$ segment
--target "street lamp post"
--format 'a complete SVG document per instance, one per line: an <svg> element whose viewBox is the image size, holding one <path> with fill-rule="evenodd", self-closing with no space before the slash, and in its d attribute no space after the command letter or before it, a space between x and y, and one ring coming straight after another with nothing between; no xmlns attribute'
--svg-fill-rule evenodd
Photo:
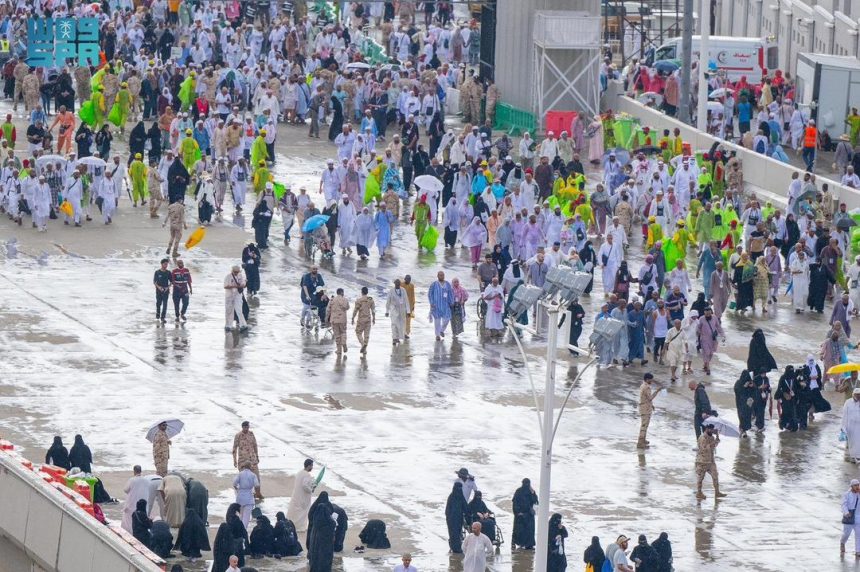
<svg viewBox="0 0 860 572"><path fill-rule="evenodd" d="M541 452L535 560L534 572L546 572L548 552L548 527L551 487L552 447L558 426L573 389L582 375L598 360L594 356L580 371L572 383L556 417L554 405L555 383L555 366L558 340L559 318L562 308L582 294L592 278L588 273L576 272L567 267L559 266L551 269L544 287L522 286L515 292L507 320L507 325L514 337L523 358L535 400L541 437ZM537 394L528 364L528 359L516 330L529 330L516 322L516 318L536 305L545 309L548 315L548 331L543 413L541 418ZM568 347L582 353L589 353L569 344Z"/></svg>

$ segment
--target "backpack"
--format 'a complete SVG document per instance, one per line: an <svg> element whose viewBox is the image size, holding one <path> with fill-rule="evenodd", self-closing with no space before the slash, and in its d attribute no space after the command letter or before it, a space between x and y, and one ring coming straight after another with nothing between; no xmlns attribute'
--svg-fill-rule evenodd
<svg viewBox="0 0 860 572"><path fill-rule="evenodd" d="M603 564L600 572L613 572L614 569L613 564L610 560L606 559Z"/></svg>
<svg viewBox="0 0 860 572"><path fill-rule="evenodd" d="M758 144L756 145L755 150L756 152L761 154L765 153L766 149L765 142L760 140Z"/></svg>

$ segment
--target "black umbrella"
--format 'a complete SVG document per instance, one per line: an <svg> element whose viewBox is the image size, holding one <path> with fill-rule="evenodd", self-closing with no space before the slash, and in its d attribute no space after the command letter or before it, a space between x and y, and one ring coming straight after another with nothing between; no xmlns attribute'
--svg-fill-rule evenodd
<svg viewBox="0 0 860 572"><path fill-rule="evenodd" d="M633 153L635 155L639 153L642 153L646 155L655 154L659 154L663 151L659 147L651 145L652 146L645 146L634 150Z"/></svg>
<svg viewBox="0 0 860 572"><path fill-rule="evenodd" d="M839 230L847 230L852 227L857 226L857 222L853 219L849 217L843 217L838 220L836 225Z"/></svg>

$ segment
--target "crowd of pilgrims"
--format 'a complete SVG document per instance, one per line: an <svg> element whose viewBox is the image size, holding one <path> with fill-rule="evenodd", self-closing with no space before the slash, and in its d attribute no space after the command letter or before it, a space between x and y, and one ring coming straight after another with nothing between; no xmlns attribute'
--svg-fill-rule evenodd
<svg viewBox="0 0 860 572"><path fill-rule="evenodd" d="M453 554L463 554L464 530L468 531L473 523L481 523L480 532L497 546L501 543L501 536L498 531L494 513L487 505L473 475L464 468L460 468L446 503L445 514L448 531L449 550ZM514 518L511 540L512 551L533 551L536 545L535 516L538 499L529 479L525 478L513 494L511 508ZM638 562L637 569L647 572L671 572L673 559L671 543L666 532L662 532L654 542L649 544L645 535L639 535L637 544L630 554L630 561ZM563 572L568 566L565 541L569 536L561 514L555 513L549 518L547 538L547 571L552 572ZM595 571L602 571L605 561L612 562L614 553L618 550L627 550L627 536L621 535L617 540L602 547L599 538L595 536L583 554L583 562ZM464 568L469 572L484 570L480 567L472 568L467 563Z"/></svg>
<svg viewBox="0 0 860 572"><path fill-rule="evenodd" d="M255 526L248 530L241 517L241 507L237 502L230 505L212 543L209 539L209 492L202 482L173 470L163 478L156 475L149 476L149 497L140 499L130 517L130 530L135 538L160 557L166 559L175 557L174 550L193 561L202 557L202 553L211 551L214 562L212 570L227 571L230 556L238 556L240 566L244 566L246 558L257 559L266 557L283 558L306 554L314 570L330 570L333 554L342 552L349 522L345 509L330 501L328 492L320 492L308 511L307 534L301 539L294 524L280 511L276 513L274 524L258 507L253 512ZM93 454L80 435L76 435L73 447L69 450L63 445L62 438L57 436L46 453L45 462L80 475L92 475ZM387 536L385 522L370 518L358 536L364 547L371 549L388 549L392 546ZM118 502L107 494L100 479L96 479L95 505ZM97 516L101 522L106 523L103 512L98 507ZM151 518L156 511L161 518ZM179 531L174 538L172 529Z"/></svg>

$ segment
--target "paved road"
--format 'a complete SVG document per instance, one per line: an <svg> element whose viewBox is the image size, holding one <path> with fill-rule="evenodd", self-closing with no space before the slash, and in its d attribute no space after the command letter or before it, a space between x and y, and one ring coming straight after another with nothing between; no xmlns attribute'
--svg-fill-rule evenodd
<svg viewBox="0 0 860 572"><path fill-rule="evenodd" d="M0 434L26 447L26 455L37 461L56 433L70 443L75 432L85 435L110 491L117 497L133 463L151 467L150 448L142 436L147 426L161 416L181 417L187 428L175 441L170 466L208 482L211 514L222 514L232 499L230 442L242 419L250 420L260 442L267 515L285 509L294 473L307 455L328 466L324 483L350 514L349 548L358 544L357 534L366 519L377 515L389 522L394 548L378 554L343 555L342 570L377 569L396 562L399 551L411 549L421 570L460 570L459 559L447 557L443 508L456 469L466 465L475 475L487 501L496 511L507 541L493 562L494 570L530 570L531 554L510 552L511 495L524 476L538 484L539 440L533 399L516 344L481 339L470 301L468 327L461 340L436 343L427 316L426 289L440 267L465 282L474 300L476 286L465 251L417 253L411 228L400 222L392 260L342 258L320 266L329 286L343 286L352 300L367 285L380 310L367 359L359 359L352 331L349 357L337 361L331 339L300 334L297 281L308 265L295 241L288 249L275 241L264 257L262 291L252 310L252 330L247 337L224 333L221 281L249 237L248 218L213 225L201 247L184 255L196 284L186 325L159 327L152 318L151 276L163 251L166 231L126 202L112 227L93 224L79 230L55 225L44 235L0 219L0 242L18 239L0 266L0 377ZM702 377L700 370L671 387L667 368L646 366L585 372L559 429L551 506L564 515L571 533L567 548L572 568L581 567L581 554L593 534L605 544L619 534L656 536L666 530L674 543L677 570L719 571L734 568L766 571L854 567L838 561L839 495L858 470L845 462L837 439L838 415L826 414L806 433L780 434L774 421L763 435L743 441L724 439L718 450L718 463L728 498L718 503L694 500L692 401L685 381ZM735 420L731 387L744 363L750 332L763 327L778 364L801 363L817 346L828 326L822 316L797 317L784 302L765 318L728 315L724 323L729 340L706 380L713 403L726 417ZM382 307L391 280L409 272L418 286L419 314L411 342L393 349ZM330 152L324 145L306 143L303 131L283 128L277 173L315 189L318 170ZM652 422L650 451L637 453L637 387L646 369L670 387ZM561 355L557 399L583 362ZM526 339L535 379L544 375L543 341ZM634 270L642 260L641 243L635 237L629 255ZM587 322L592 320L601 296L586 299ZM298 563L264 563L267 570L290 570ZM840 395L828 393L836 410L842 405Z"/></svg>

